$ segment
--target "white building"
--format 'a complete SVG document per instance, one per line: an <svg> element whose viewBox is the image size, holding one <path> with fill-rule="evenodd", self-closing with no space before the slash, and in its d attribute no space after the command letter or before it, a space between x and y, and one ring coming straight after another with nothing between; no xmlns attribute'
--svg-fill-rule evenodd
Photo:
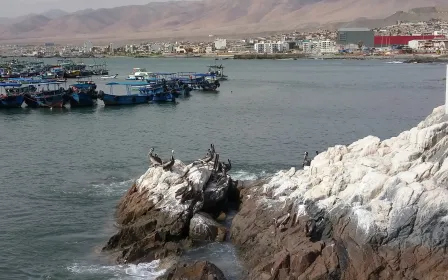
<svg viewBox="0 0 448 280"><path fill-rule="evenodd" d="M208 46L205 48L205 52L208 54L213 53L213 47L212 46Z"/></svg>
<svg viewBox="0 0 448 280"><path fill-rule="evenodd" d="M317 48L320 53L335 53L337 52L336 43L335 41L327 40L322 40L318 42L318 44Z"/></svg>
<svg viewBox="0 0 448 280"><path fill-rule="evenodd" d="M270 53L268 54L275 53L279 53L284 51L285 49L284 42L280 41L276 42L262 42L254 44L254 50L258 53Z"/></svg>
<svg viewBox="0 0 448 280"><path fill-rule="evenodd" d="M217 50L222 50L226 49L227 45L226 39L221 39L217 38L219 39L215 39L214 43L216 51Z"/></svg>
<svg viewBox="0 0 448 280"><path fill-rule="evenodd" d="M175 46L172 44L168 44L170 43L164 45L164 53L174 53L176 50Z"/></svg>
<svg viewBox="0 0 448 280"><path fill-rule="evenodd" d="M93 46L92 42L90 41L88 41L84 43L83 51L87 53L88 53L92 52Z"/></svg>
<svg viewBox="0 0 448 280"><path fill-rule="evenodd" d="M427 41L425 40L412 40L408 42L408 46L413 50L418 50L424 48L424 43Z"/></svg>

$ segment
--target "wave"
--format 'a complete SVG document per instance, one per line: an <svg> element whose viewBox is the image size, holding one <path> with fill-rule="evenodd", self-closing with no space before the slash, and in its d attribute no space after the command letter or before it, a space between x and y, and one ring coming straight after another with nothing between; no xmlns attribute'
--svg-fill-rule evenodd
<svg viewBox="0 0 448 280"><path fill-rule="evenodd" d="M239 180L255 180L263 178L272 175L270 174L263 170L263 171L257 173L253 173L248 171L242 170L236 170L238 171L230 172L232 179Z"/></svg>
<svg viewBox="0 0 448 280"><path fill-rule="evenodd" d="M403 62L401 61L390 61L385 63L389 64L403 64Z"/></svg>
<svg viewBox="0 0 448 280"><path fill-rule="evenodd" d="M95 193L107 196L117 195L121 195L125 191L129 189L133 183L134 183L135 179L129 179L131 180L127 180L119 182L102 183L98 184L93 184L91 185L92 189Z"/></svg>
<svg viewBox="0 0 448 280"><path fill-rule="evenodd" d="M116 265L112 266L98 265L90 265L74 264L66 268L68 271L74 274L79 274L83 276L97 276L95 277L104 276L110 279L131 280L138 279L153 280L165 273L166 269L158 269L160 261L156 260L150 263L143 263L136 265L131 264L129 265Z"/></svg>

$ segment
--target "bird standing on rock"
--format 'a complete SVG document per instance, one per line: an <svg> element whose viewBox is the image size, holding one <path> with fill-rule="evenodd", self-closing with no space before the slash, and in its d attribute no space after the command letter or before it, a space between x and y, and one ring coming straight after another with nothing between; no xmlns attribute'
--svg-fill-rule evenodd
<svg viewBox="0 0 448 280"><path fill-rule="evenodd" d="M163 164L163 169L166 171L171 170L171 169L173 166L175 162L174 155L174 150L172 150L172 155L170 161L167 162Z"/></svg>
<svg viewBox="0 0 448 280"><path fill-rule="evenodd" d="M154 148L151 148L149 154L148 152L148 157L153 165L154 166L162 165L162 160L156 155L158 154L153 155L152 153L154 152Z"/></svg>

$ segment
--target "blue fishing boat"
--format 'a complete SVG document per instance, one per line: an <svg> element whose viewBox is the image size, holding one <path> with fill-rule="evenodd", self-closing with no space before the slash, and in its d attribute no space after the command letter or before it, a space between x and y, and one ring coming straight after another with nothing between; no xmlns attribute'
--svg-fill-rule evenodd
<svg viewBox="0 0 448 280"><path fill-rule="evenodd" d="M139 86L143 87L149 84L146 82L114 82L110 83L105 84L110 86L110 94L105 93L101 91L99 92L98 97L100 99L104 102L105 106L130 105L134 105L148 103L152 100L152 96L145 91L140 90L138 93L133 93L133 87ZM125 86L126 95L117 95L113 94L113 86Z"/></svg>
<svg viewBox="0 0 448 280"><path fill-rule="evenodd" d="M166 88L162 87L158 87L156 88L143 88L142 87L141 92L150 96L150 99L151 103L174 103L176 102L176 98L174 94L170 91L166 91Z"/></svg>
<svg viewBox="0 0 448 280"><path fill-rule="evenodd" d="M96 84L88 83L78 83L70 86L67 95L71 108L78 107L89 107L97 105L98 92L96 90Z"/></svg>
<svg viewBox="0 0 448 280"><path fill-rule="evenodd" d="M0 109L7 108L17 108L21 107L24 101L24 95L16 92L8 91L8 89L12 89L21 87L21 83L0 83L0 87L4 88L5 90L5 94L1 94L0 97Z"/></svg>
<svg viewBox="0 0 448 280"><path fill-rule="evenodd" d="M218 92L218 88L220 87L220 83L219 80L217 80L215 75L205 74L195 74L195 77L197 88L203 91L210 92Z"/></svg>

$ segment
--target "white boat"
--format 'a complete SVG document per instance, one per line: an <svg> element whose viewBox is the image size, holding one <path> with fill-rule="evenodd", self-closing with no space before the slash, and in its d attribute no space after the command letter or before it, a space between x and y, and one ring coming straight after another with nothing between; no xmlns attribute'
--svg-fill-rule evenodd
<svg viewBox="0 0 448 280"><path fill-rule="evenodd" d="M142 80L147 79L152 76L153 76L153 73L151 72L147 72L145 68L133 68L133 74L128 75L127 80Z"/></svg>
<svg viewBox="0 0 448 280"><path fill-rule="evenodd" d="M102 76L99 78L104 79L116 79L118 76L118 74L114 74L116 75L108 75Z"/></svg>

